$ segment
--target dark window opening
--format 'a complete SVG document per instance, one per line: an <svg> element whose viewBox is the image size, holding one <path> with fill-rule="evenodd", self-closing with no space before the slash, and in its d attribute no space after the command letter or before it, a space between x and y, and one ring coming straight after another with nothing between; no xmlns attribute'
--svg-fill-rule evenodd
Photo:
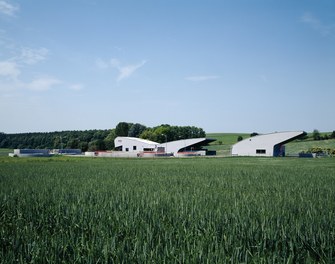
<svg viewBox="0 0 335 264"><path fill-rule="evenodd" d="M143 151L154 151L154 149L152 148L144 148Z"/></svg>
<svg viewBox="0 0 335 264"><path fill-rule="evenodd" d="M137 146L133 146L133 150L136 150L137 148Z"/></svg>
<svg viewBox="0 0 335 264"><path fill-rule="evenodd" d="M124 149L126 150L127 153L129 150L129 148Z"/></svg>
<svg viewBox="0 0 335 264"><path fill-rule="evenodd" d="M266 150L264 149L256 149L256 154L266 154Z"/></svg>

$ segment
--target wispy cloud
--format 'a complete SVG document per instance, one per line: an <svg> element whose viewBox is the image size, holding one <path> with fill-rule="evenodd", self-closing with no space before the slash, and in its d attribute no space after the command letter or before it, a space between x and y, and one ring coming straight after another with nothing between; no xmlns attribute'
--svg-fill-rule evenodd
<svg viewBox="0 0 335 264"><path fill-rule="evenodd" d="M34 49L25 47L21 49L21 54L18 59L19 60L26 64L32 65L37 63L46 59L49 52L49 50L45 48Z"/></svg>
<svg viewBox="0 0 335 264"><path fill-rule="evenodd" d="M143 66L147 62L144 60L141 62L136 64L132 64L123 66L117 66L115 67L119 70L119 74L117 80L120 81L128 78L136 72L134 71L136 71Z"/></svg>
<svg viewBox="0 0 335 264"><path fill-rule="evenodd" d="M0 61L0 76L2 76L13 79L18 77L21 73L21 68L24 68L24 64L31 65L35 64L46 59L47 56L49 51L45 48L34 49L28 48L24 47L26 48L22 48L20 52L21 54L10 58L4 61Z"/></svg>
<svg viewBox="0 0 335 264"><path fill-rule="evenodd" d="M30 65L35 64L41 61L46 59L48 52L46 48L35 49L27 48L22 48L19 55L12 57L5 61L0 61L0 84L7 87L12 87L13 90L18 89L27 88L31 90L38 91L42 91L49 90L53 85L61 83L58 79L49 77L36 78L28 83L22 80L21 75L22 71L24 72L26 68Z"/></svg>
<svg viewBox="0 0 335 264"><path fill-rule="evenodd" d="M220 77L221 76L213 75L202 75L198 76L191 76L184 78L189 81L198 82L210 80L219 79Z"/></svg>
<svg viewBox="0 0 335 264"><path fill-rule="evenodd" d="M301 21L320 33L324 36L335 35L335 24L328 25L324 23L319 19L310 13L306 12L301 17Z"/></svg>
<svg viewBox="0 0 335 264"><path fill-rule="evenodd" d="M79 91L83 89L84 87L84 85L82 84L76 83L78 84L73 84L69 85L69 89L75 91Z"/></svg>
<svg viewBox="0 0 335 264"><path fill-rule="evenodd" d="M120 61L117 59L113 58L108 62L105 61L100 58L96 60L96 66L100 69L105 69L110 68L110 67L118 70L118 75L117 80L118 82L122 80L126 79L130 77L139 69L144 66L147 62L146 60L143 60L139 63L130 64L126 65L122 65Z"/></svg>
<svg viewBox="0 0 335 264"><path fill-rule="evenodd" d="M14 16L17 11L19 10L19 6L17 5L12 4L8 1L2 0L0 0L0 13L2 13L9 16Z"/></svg>
<svg viewBox="0 0 335 264"><path fill-rule="evenodd" d="M17 79L21 72L16 62L8 61L0 61L0 76L1 76L12 79Z"/></svg>
<svg viewBox="0 0 335 264"><path fill-rule="evenodd" d="M27 79L29 75L26 74L31 66L39 63L47 59L49 53L48 49L43 47L39 48L34 48L26 47L17 48L14 46L7 48L13 56L4 60L0 61L0 92L27 91L41 92L50 90L58 86L75 91L83 90L84 85L77 83L71 83L65 82L58 78L48 75L50 74L39 73L28 80ZM3 42L5 47L8 41L5 38ZM0 31L0 38L4 33L6 32Z"/></svg>
<svg viewBox="0 0 335 264"><path fill-rule="evenodd" d="M53 86L63 83L60 80L52 77L42 77L34 79L32 82L31 82L26 85L27 88L31 90L38 91L45 91L50 90Z"/></svg>

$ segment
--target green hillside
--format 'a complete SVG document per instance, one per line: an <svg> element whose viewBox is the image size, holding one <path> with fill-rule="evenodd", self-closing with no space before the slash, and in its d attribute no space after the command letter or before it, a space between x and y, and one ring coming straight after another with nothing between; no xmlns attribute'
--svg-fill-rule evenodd
<svg viewBox="0 0 335 264"><path fill-rule="evenodd" d="M247 133L208 133L207 136L208 138L212 138L217 140L211 144L216 145L218 145L220 140L221 141L223 145L224 144L232 145L236 143L237 141L238 136L242 136L243 138L247 138L251 135Z"/></svg>
<svg viewBox="0 0 335 264"><path fill-rule="evenodd" d="M0 148L0 156L8 156L9 153L13 152L13 149Z"/></svg>
<svg viewBox="0 0 335 264"><path fill-rule="evenodd" d="M286 144L286 154L290 155L295 154L302 152L305 152L312 148L320 148L325 149L329 148L331 149L335 149L335 139L330 139L328 140L320 140L316 141L312 140L294 141L290 143Z"/></svg>
<svg viewBox="0 0 335 264"><path fill-rule="evenodd" d="M206 135L209 139L210 138L216 139L217 140L209 145L211 146L205 147L211 150L215 150L217 153L217 155L224 156L229 156L231 152L231 147L237 142L237 138L242 135L243 139L247 138L251 135L250 134L244 133L209 133Z"/></svg>

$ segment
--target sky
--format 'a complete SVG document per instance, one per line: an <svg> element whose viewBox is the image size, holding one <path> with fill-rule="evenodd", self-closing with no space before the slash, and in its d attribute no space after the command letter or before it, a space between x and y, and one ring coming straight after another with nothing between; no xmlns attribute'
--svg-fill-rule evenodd
<svg viewBox="0 0 335 264"><path fill-rule="evenodd" d="M207 132L252 132L265 133L277 131L311 130L335 131L335 0L141 0L33 0L0 0L0 131L5 133L46 132L70 130L112 129L120 122L140 123L150 127L164 124L201 127Z"/></svg>

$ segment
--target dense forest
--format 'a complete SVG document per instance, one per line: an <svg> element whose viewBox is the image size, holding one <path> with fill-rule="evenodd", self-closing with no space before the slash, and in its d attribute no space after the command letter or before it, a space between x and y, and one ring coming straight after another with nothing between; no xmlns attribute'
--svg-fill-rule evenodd
<svg viewBox="0 0 335 264"><path fill-rule="evenodd" d="M120 122L114 129L98 130L72 131L49 132L29 133L24 133L10 134L0 133L0 148L10 148L14 149L18 148L41 149L61 149L65 148L72 149L81 149L82 151L111 150L114 148L114 139L118 136L124 136L137 137L150 140L161 143L175 140L192 138L205 137L206 135L204 129L191 126L173 126L165 124L151 128L138 123Z"/></svg>

